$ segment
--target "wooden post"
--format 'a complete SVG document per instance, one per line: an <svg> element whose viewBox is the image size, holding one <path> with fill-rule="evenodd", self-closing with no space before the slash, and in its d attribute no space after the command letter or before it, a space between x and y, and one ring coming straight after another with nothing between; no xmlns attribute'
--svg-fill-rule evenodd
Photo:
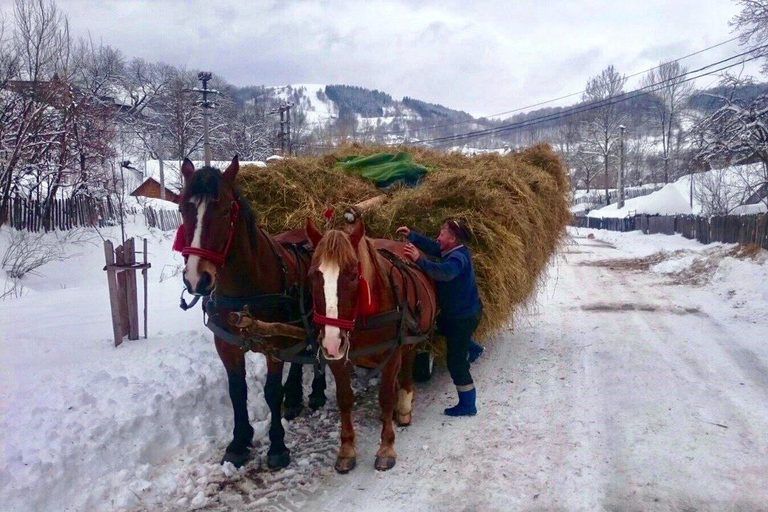
<svg viewBox="0 0 768 512"><path fill-rule="evenodd" d="M108 267L115 264L114 248L112 242L108 240L104 242L104 246L110 301L113 329L114 342L116 347L122 343L122 335L123 329L121 324L119 299L119 295L116 272Z"/></svg>
<svg viewBox="0 0 768 512"><path fill-rule="evenodd" d="M143 240L143 261L145 268L142 269L144 292L144 337L146 340L148 336L147 334L148 304L148 270L146 266L148 262L147 259L147 249L148 245L146 237Z"/></svg>
<svg viewBox="0 0 768 512"><path fill-rule="evenodd" d="M126 286L126 296L128 323L129 328L128 333L129 340L135 340L139 339L139 327L137 289L136 270L128 270L122 273L126 276L125 280ZM132 265L136 263L135 238L129 238L124 245L124 261L126 265Z"/></svg>
<svg viewBox="0 0 768 512"><path fill-rule="evenodd" d="M127 293L127 277L125 272L118 272L117 276L118 290L118 300L119 306L118 310L122 328L121 335L126 336L129 331L128 300ZM124 266L126 262L125 249L125 245L119 246L115 249L115 258L117 266Z"/></svg>

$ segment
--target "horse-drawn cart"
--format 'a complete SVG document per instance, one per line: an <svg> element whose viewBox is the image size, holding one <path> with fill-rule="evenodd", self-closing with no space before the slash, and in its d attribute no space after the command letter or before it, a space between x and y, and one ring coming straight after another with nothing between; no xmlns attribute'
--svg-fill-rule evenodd
<svg viewBox="0 0 768 512"><path fill-rule="evenodd" d="M350 471L357 463L352 422L351 362L370 368L369 378L378 374L382 417L382 443L376 456L375 468L386 471L395 464L393 419L403 426L412 422L413 379L428 380L434 369L433 344L429 342L437 309L433 283L403 256L403 244L389 240L397 225L409 225L426 232L435 231L445 217L464 217L475 234L476 272L486 315L480 331L496 329L508 322L513 309L531 296L540 275L562 238L568 217L568 179L564 166L546 145L507 157L491 155L473 158L414 149L414 155L431 169L420 187L396 189L383 203L375 197L381 192L363 179L335 169L335 163L355 153L379 150L352 146L338 155L278 162L273 167L240 170L237 157L224 172L207 167L196 171L188 160L183 164L184 188L179 199L183 222L175 245L186 257L184 280L188 292L203 297L207 323L228 376L234 417L233 438L222 459L241 466L249 459L254 431L248 420L245 356L249 350L265 353L267 366L264 394L271 413L267 466L278 469L291 463L281 419L297 414L303 409L301 364L311 364L316 368L309 404L313 409L325 404L324 365L334 373L342 426L341 445L335 467L340 472ZM334 229L330 221L322 235L310 221L305 229L288 231L332 205L353 205L365 200L378 206L366 214L365 224L354 209L345 229ZM292 363L287 380L283 385L283 363ZM365 237L368 228L381 239Z"/></svg>

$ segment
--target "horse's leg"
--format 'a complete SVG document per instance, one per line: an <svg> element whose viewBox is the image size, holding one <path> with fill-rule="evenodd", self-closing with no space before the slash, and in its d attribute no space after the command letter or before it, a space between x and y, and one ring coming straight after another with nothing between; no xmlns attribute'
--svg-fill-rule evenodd
<svg viewBox="0 0 768 512"><path fill-rule="evenodd" d="M332 371L335 378L337 391L337 401L339 406L341 421L341 446L337 456L335 467L336 471L343 474L349 472L355 467L356 463L355 435L352 420L352 409L354 402L354 395L352 390L350 372L346 362L342 360L329 363Z"/></svg>
<svg viewBox="0 0 768 512"><path fill-rule="evenodd" d="M216 338L215 345L220 358L224 365L227 374L229 386L229 393L233 408L234 418L233 440L228 446L221 463L230 462L237 467L242 466L250 457L250 449L254 432L249 422L247 408L247 390L245 360L245 352L241 349Z"/></svg>
<svg viewBox="0 0 768 512"><path fill-rule="evenodd" d="M312 410L315 411L322 407L326 404L326 397L325 393L326 387L326 377L324 371L315 371L312 383L312 391L309 398L309 405Z"/></svg>
<svg viewBox="0 0 768 512"><path fill-rule="evenodd" d="M413 367L416 355L416 350L412 346L404 351L400 375L400 385L397 394L397 404L395 414L395 420L398 425L402 427L410 425L412 420L412 414L414 399L414 386Z"/></svg>
<svg viewBox="0 0 768 512"><path fill-rule="evenodd" d="M399 350L385 366L382 371L379 392L379 401L381 409L382 428L380 449L377 452L375 462L375 468L381 471L385 471L394 467L396 460L396 452L394 447L395 439L395 433L393 423L393 417L397 395L398 375L402 361L402 349L395 349Z"/></svg>
<svg viewBox="0 0 768 512"><path fill-rule="evenodd" d="M270 469L278 469L286 467L290 462L290 453L284 442L285 431L282 425L282 418L281 409L283 398L283 387L282 382L283 362L269 357L267 359L268 373L264 390L266 401L271 413L271 419L269 432L270 446L267 456L267 464Z"/></svg>
<svg viewBox="0 0 768 512"><path fill-rule="evenodd" d="M283 416L286 420L290 421L299 416L303 409L303 365L291 362L288 376L284 388L284 411Z"/></svg>

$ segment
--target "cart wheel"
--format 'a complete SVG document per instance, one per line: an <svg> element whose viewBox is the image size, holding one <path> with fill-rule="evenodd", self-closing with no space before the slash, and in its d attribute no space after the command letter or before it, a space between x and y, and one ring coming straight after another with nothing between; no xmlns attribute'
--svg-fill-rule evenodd
<svg viewBox="0 0 768 512"><path fill-rule="evenodd" d="M426 382L431 379L434 373L434 357L432 353L428 351L422 351L417 353L414 363L414 378L416 382Z"/></svg>

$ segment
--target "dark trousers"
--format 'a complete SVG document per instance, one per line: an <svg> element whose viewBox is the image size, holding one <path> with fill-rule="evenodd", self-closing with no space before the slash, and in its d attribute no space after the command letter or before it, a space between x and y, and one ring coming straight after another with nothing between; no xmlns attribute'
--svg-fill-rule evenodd
<svg viewBox="0 0 768 512"><path fill-rule="evenodd" d="M470 372L470 364L468 361L468 349L472 335L479 325L480 317L480 313L469 317L457 319L451 318L440 318L438 321L439 332L447 338L447 363L448 369L453 381L456 386L464 386L474 384Z"/></svg>

